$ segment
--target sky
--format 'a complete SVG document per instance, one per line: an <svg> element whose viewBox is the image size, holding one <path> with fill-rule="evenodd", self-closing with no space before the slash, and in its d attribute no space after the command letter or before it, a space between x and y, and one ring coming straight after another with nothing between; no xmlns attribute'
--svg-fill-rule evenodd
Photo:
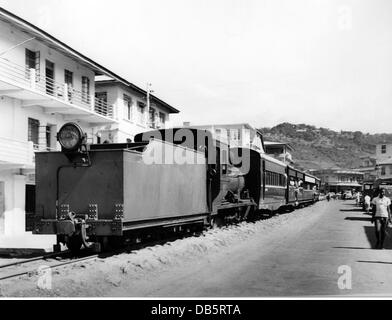
<svg viewBox="0 0 392 320"><path fill-rule="evenodd" d="M256 127L271 127L282 122L303 123L338 130L347 130L373 133L382 132L392 133L392 25L392 0L158 0L0 0L0 6L29 21L93 60L140 87L144 88L150 82L155 95L181 111L179 115L172 116L172 123L181 124L186 121L192 124L231 123L247 122Z"/></svg>

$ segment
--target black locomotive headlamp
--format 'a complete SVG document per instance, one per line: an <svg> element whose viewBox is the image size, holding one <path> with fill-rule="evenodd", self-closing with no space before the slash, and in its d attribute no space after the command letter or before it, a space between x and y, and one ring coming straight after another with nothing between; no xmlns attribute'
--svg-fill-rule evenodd
<svg viewBox="0 0 392 320"><path fill-rule="evenodd" d="M61 128L59 132L58 131L57 139L62 147L63 151L77 151L83 143L85 136L82 130L78 124L74 123L65 123Z"/></svg>

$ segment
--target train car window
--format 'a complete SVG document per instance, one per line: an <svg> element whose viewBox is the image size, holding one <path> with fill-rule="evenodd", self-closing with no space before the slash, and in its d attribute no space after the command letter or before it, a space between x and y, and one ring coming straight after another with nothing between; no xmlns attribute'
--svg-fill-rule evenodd
<svg viewBox="0 0 392 320"><path fill-rule="evenodd" d="M279 185L283 187L286 185L286 177L284 175L280 174L279 177L280 178Z"/></svg>
<svg viewBox="0 0 392 320"><path fill-rule="evenodd" d="M287 180L285 175L281 174L275 172L265 171L265 181L266 185L276 186L285 187L287 183ZM291 181L292 185L294 185L294 181Z"/></svg>
<svg viewBox="0 0 392 320"><path fill-rule="evenodd" d="M272 184L271 179L271 173L268 171L266 171L266 177L265 175L266 185L270 185Z"/></svg>

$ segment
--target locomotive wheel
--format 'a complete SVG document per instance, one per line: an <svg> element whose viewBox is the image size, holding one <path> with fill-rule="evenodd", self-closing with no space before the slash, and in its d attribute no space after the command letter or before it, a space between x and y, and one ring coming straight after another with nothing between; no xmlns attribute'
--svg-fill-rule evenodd
<svg viewBox="0 0 392 320"><path fill-rule="evenodd" d="M213 229L221 227L223 224L224 226L224 218L218 215L211 217L210 222L210 227Z"/></svg>
<svg viewBox="0 0 392 320"><path fill-rule="evenodd" d="M108 238L108 243L110 248L112 249L116 249L120 248L124 246L124 241L123 237L117 236L111 236L109 237Z"/></svg>

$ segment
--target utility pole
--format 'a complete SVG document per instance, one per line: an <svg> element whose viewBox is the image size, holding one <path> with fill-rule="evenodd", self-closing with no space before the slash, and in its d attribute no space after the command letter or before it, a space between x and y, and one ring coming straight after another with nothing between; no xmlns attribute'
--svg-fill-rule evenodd
<svg viewBox="0 0 392 320"><path fill-rule="evenodd" d="M154 92L151 88L152 84L151 83L147 83L147 91L146 89L147 95L147 99L146 97L147 105L147 124L149 123L150 117L150 94ZM151 123L150 125L152 125Z"/></svg>

